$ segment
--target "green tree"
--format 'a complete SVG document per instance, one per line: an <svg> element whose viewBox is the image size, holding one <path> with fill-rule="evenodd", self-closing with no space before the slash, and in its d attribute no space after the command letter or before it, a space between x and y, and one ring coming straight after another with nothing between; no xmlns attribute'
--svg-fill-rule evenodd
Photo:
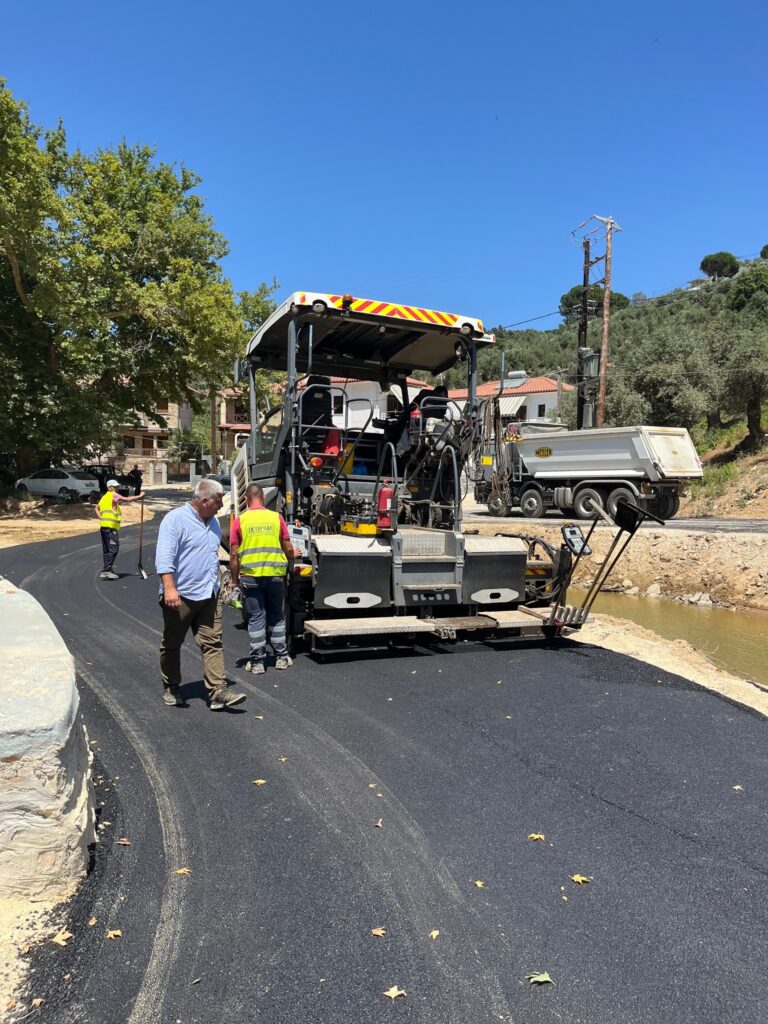
<svg viewBox="0 0 768 1024"><path fill-rule="evenodd" d="M701 271L711 278L714 279L733 277L739 269L740 264L738 259L734 255L729 252L722 251L705 256L702 260L700 266Z"/></svg>
<svg viewBox="0 0 768 1024"><path fill-rule="evenodd" d="M760 258L763 260L768 260L768 243L761 248L760 253Z"/></svg>
<svg viewBox="0 0 768 1024"><path fill-rule="evenodd" d="M200 404L197 384L229 381L234 355L240 352L253 318L269 307L269 285L236 297L220 266L228 245L214 227L196 190L199 180L189 169L158 162L151 147L121 144L112 150L67 154L63 128L48 133L31 124L26 108L0 83L0 356L5 367L0 386L0 451L16 451L21 469L33 464L43 455L76 457L108 447L119 423L130 423L138 411L152 417L159 398Z"/></svg>
<svg viewBox="0 0 768 1024"><path fill-rule="evenodd" d="M739 274L728 293L728 306L732 309L740 312L745 311L759 315L768 316L768 264L757 264Z"/></svg>

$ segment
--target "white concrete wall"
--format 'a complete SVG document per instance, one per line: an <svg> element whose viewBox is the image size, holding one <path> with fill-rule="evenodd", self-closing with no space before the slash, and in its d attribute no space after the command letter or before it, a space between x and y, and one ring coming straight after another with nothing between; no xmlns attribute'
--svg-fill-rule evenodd
<svg viewBox="0 0 768 1024"><path fill-rule="evenodd" d="M67 897L85 873L89 857L87 846L94 841L94 804L90 776L90 754L75 682L74 662L57 630L40 604L30 595L0 577L0 791L0 899L52 901Z"/></svg>

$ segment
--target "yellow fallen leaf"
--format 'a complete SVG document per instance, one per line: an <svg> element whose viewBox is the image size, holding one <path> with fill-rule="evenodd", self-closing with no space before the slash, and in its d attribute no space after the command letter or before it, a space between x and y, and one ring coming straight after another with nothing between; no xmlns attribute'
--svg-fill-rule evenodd
<svg viewBox="0 0 768 1024"><path fill-rule="evenodd" d="M541 985L546 984L554 984L548 972L535 972L526 976L526 980L531 984Z"/></svg>
<svg viewBox="0 0 768 1024"><path fill-rule="evenodd" d="M513 718L513 716L511 715L506 715L505 718L507 720L512 720Z"/></svg>
<svg viewBox="0 0 768 1024"><path fill-rule="evenodd" d="M287 757L283 756L282 756L277 759L282 763L284 763L287 761Z"/></svg>
<svg viewBox="0 0 768 1024"><path fill-rule="evenodd" d="M370 935L377 937L384 937L386 934L386 929L382 927L376 927L372 929Z"/></svg>
<svg viewBox="0 0 768 1024"><path fill-rule="evenodd" d="M109 940L114 940L122 937L122 931L119 929L112 930L108 930L105 937Z"/></svg>
<svg viewBox="0 0 768 1024"><path fill-rule="evenodd" d="M264 720L264 716L262 715L254 715L254 717L258 720Z"/></svg>
<svg viewBox="0 0 768 1024"><path fill-rule="evenodd" d="M568 901L568 897L564 895L561 896L562 901Z"/></svg>
<svg viewBox="0 0 768 1024"><path fill-rule="evenodd" d="M432 940L436 939L439 935L440 934L439 930L435 929L430 932L429 937Z"/></svg>
<svg viewBox="0 0 768 1024"><path fill-rule="evenodd" d="M397 985L393 985L392 987L383 993L387 997L394 1001L397 997L402 996L406 996L407 994L405 990L399 989Z"/></svg>
<svg viewBox="0 0 768 1024"><path fill-rule="evenodd" d="M97 919L96 917L92 917L88 920L87 925L88 927L92 927L97 923Z"/></svg>
<svg viewBox="0 0 768 1024"><path fill-rule="evenodd" d="M541 833L530 833L527 838L532 841L541 841L545 840L545 835Z"/></svg>
<svg viewBox="0 0 768 1024"><path fill-rule="evenodd" d="M61 929L52 939L51 942L62 946L66 946L68 942L73 936L73 934L65 929Z"/></svg>
<svg viewBox="0 0 768 1024"><path fill-rule="evenodd" d="M252 784L259 786L265 785L268 781L264 779L254 779L256 780L252 780Z"/></svg>
<svg viewBox="0 0 768 1024"><path fill-rule="evenodd" d="M383 828L383 819L380 818L375 824L376 829L377 828Z"/></svg>
<svg viewBox="0 0 768 1024"><path fill-rule="evenodd" d="M568 877L575 883L579 885L588 884L592 881L591 877L585 876L577 873Z"/></svg>
<svg viewBox="0 0 768 1024"><path fill-rule="evenodd" d="M375 794L377 798L382 798L383 796L383 794L379 792Z"/></svg>
<svg viewBox="0 0 768 1024"><path fill-rule="evenodd" d="M191 869L188 867L183 867L176 870L175 873L178 875L183 875L185 876L191 874Z"/></svg>
<svg viewBox="0 0 768 1024"><path fill-rule="evenodd" d="M126 838L127 837L123 837L115 841L117 845L130 846L132 845L131 841Z"/></svg>
<svg viewBox="0 0 768 1024"><path fill-rule="evenodd" d="M14 1010L17 1004L15 998L12 997L7 1000L6 1006L6 1010Z"/></svg>
<svg viewBox="0 0 768 1024"><path fill-rule="evenodd" d="M477 888L481 889L485 888L485 883L481 880L476 880L474 884Z"/></svg>
<svg viewBox="0 0 768 1024"><path fill-rule="evenodd" d="M369 783L368 786L369 789L375 789L377 784L375 782L373 783Z"/></svg>
<svg viewBox="0 0 768 1024"><path fill-rule="evenodd" d="M63 980L67 981L70 980L71 976L71 973L67 973L63 975Z"/></svg>
<svg viewBox="0 0 768 1024"><path fill-rule="evenodd" d="M40 1007L43 1003L44 999L37 997L31 1000L31 1007L34 1008Z"/></svg>
<svg viewBox="0 0 768 1024"><path fill-rule="evenodd" d="M31 945L29 944L25 944L25 945L21 950L21 954L23 955L27 955L30 953L31 949Z"/></svg>
<svg viewBox="0 0 768 1024"><path fill-rule="evenodd" d="M191 985L196 985L200 983L202 979L203 978L199 977L192 980Z"/></svg>
<svg viewBox="0 0 768 1024"><path fill-rule="evenodd" d="M733 790L738 792L743 791L743 786L739 784L737 784L733 786L732 787Z"/></svg>

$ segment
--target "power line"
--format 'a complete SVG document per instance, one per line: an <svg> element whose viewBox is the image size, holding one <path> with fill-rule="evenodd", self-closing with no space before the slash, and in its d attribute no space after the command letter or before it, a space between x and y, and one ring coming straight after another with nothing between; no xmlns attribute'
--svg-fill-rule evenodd
<svg viewBox="0 0 768 1024"><path fill-rule="evenodd" d="M518 326L557 315L562 315L560 309L547 314L545 314L521 321L509 325L505 325L501 328L504 330L508 330Z"/></svg>

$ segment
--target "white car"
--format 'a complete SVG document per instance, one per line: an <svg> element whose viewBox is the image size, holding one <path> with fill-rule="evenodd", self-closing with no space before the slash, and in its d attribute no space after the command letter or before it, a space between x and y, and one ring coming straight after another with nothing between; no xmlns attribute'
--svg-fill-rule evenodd
<svg viewBox="0 0 768 1024"><path fill-rule="evenodd" d="M42 470L20 479L16 483L16 490L21 494L27 493L45 496L63 496L67 494L75 493L81 498L96 500L99 496L100 491L99 482L96 477L89 473L75 470L67 470L59 468L52 468Z"/></svg>

